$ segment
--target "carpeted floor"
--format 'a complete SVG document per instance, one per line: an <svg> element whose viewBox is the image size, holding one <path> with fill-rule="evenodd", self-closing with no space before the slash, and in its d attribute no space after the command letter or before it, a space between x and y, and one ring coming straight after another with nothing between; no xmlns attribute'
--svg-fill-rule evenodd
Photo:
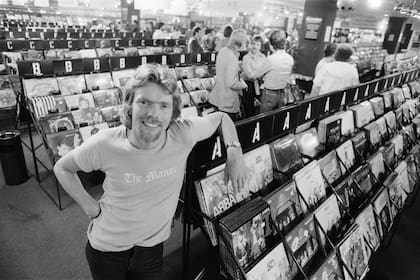
<svg viewBox="0 0 420 280"><path fill-rule="evenodd" d="M0 184L0 279L14 280L29 279L91 279L84 254L84 246L86 242L86 229L89 221L80 208L66 196L63 201L66 208L60 212L37 184L35 178L31 177L29 181L19 186L5 186L1 177ZM405 210L391 245L387 248L382 248L375 256L371 265L371 271L368 275L368 280L420 280L420 213L420 198L418 198L413 207ZM182 278L182 226L178 221L174 226L172 236L165 244L165 279L177 280ZM203 234L196 230L192 234L191 268L195 276L206 263L214 263L215 259ZM100 185L87 189L93 196L98 197L101 193ZM214 264L212 272L205 275L202 279L217 279ZM26 159L29 170L34 170L30 154L26 152ZM54 194L53 181L46 180L46 186L50 193ZM46 155L41 153L41 158L46 159Z"/></svg>

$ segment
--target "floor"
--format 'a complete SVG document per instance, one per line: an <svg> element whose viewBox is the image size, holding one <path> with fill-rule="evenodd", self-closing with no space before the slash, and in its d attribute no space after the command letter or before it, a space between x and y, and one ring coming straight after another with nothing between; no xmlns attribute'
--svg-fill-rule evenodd
<svg viewBox="0 0 420 280"><path fill-rule="evenodd" d="M62 212L57 208L38 185L33 175L26 183L16 186L6 186L1 175L0 179L0 279L14 280L27 279L91 279L84 255L84 249L88 219L79 207L66 196L62 199L65 208ZM420 201L418 197L412 208L406 209L390 246L382 249L377 253L372 262L371 271L368 275L368 280L416 280L420 279L420 270L417 266L420 262ZM177 280L182 278L182 226L180 222L175 222L171 237L165 244L165 279ZM209 263L214 265L211 273L203 274L201 279L217 279L215 265L215 258L210 249L207 241L199 230L194 230L192 236L191 259L191 269L194 275L198 275L202 267ZM88 188L89 193L96 197L100 197L101 189L99 185ZM27 165L29 170L34 172L31 154L25 151ZM46 189L54 195L53 181L46 179L45 183ZM46 154L40 148L40 158L47 160Z"/></svg>

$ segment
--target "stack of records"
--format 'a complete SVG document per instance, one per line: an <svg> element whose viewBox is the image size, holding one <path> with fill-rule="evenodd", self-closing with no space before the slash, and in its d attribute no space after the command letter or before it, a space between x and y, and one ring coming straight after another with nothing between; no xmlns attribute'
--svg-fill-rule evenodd
<svg viewBox="0 0 420 280"><path fill-rule="evenodd" d="M341 182L338 186L334 188L338 196L340 202L340 206L343 213L345 210L349 210L350 214L353 215L358 212L358 210L363 200L363 195L357 186L353 176L349 176Z"/></svg>
<svg viewBox="0 0 420 280"><path fill-rule="evenodd" d="M351 140L349 140L340 145L336 150L337 154L337 158L338 158L340 163L341 173L344 174L349 173L346 171L351 171L355 165L356 159L354 150L353 145Z"/></svg>
<svg viewBox="0 0 420 280"><path fill-rule="evenodd" d="M374 119L374 114L370 102L366 101L356 105L349 108L354 112L355 124L357 128L360 128L364 126Z"/></svg>
<svg viewBox="0 0 420 280"><path fill-rule="evenodd" d="M195 65L193 69L194 73L194 77L199 78L207 78L211 76L207 65Z"/></svg>
<svg viewBox="0 0 420 280"><path fill-rule="evenodd" d="M186 90L189 92L201 90L205 89L203 88L199 78L193 78L191 79L187 79L183 80L184 85Z"/></svg>
<svg viewBox="0 0 420 280"><path fill-rule="evenodd" d="M92 108L96 106L95 105L93 97L91 93L84 93L86 94L69 95L64 97L67 107L70 111L82 109Z"/></svg>
<svg viewBox="0 0 420 280"><path fill-rule="evenodd" d="M321 266L310 278L310 280L317 280L336 279L343 279L343 273L337 257L335 253L332 253L325 261Z"/></svg>
<svg viewBox="0 0 420 280"><path fill-rule="evenodd" d="M89 90L93 90L106 89L113 88L114 86L111 75L108 71L107 73L97 73L86 75L85 76L87 87Z"/></svg>
<svg viewBox="0 0 420 280"><path fill-rule="evenodd" d="M381 95L384 101L384 106L387 110L388 109L392 107L392 97L391 92L388 91L381 94Z"/></svg>
<svg viewBox="0 0 420 280"><path fill-rule="evenodd" d="M377 216L378 220L378 226L381 239L382 238L383 238L390 228L392 224L391 208L388 194L388 190L386 188L382 188L375 197L373 201L374 210Z"/></svg>
<svg viewBox="0 0 420 280"><path fill-rule="evenodd" d="M210 77L208 78L204 78L200 79L201 84L203 88L209 91L211 91L213 88L215 84L215 81L214 77Z"/></svg>
<svg viewBox="0 0 420 280"><path fill-rule="evenodd" d="M398 134L392 138L391 141L394 144L395 148L395 156L397 159L401 158L402 155L404 151L404 140L402 135L400 134Z"/></svg>
<svg viewBox="0 0 420 280"><path fill-rule="evenodd" d="M381 142L384 142L389 139L388 131L386 121L384 117L380 117L382 118L378 118L375 122L378 126L379 130L378 132L380 136Z"/></svg>
<svg viewBox="0 0 420 280"><path fill-rule="evenodd" d="M109 89L94 91L92 93L96 106L101 107L107 107L119 105L121 102L120 98L119 89L115 88L111 89Z"/></svg>
<svg viewBox="0 0 420 280"><path fill-rule="evenodd" d="M65 131L53 134L47 134L47 141L48 145L51 149L55 158L59 158L65 155L74 149L82 144L82 139L79 133L79 131L75 130Z"/></svg>
<svg viewBox="0 0 420 280"><path fill-rule="evenodd" d="M194 72L193 67L189 66L190 67L176 67L175 69L177 77L177 80L185 79L189 79L194 78Z"/></svg>
<svg viewBox="0 0 420 280"><path fill-rule="evenodd" d="M128 70L114 71L112 72L112 76L114 84L117 87L125 87L125 86L130 78L134 77L135 71L134 69L126 69Z"/></svg>
<svg viewBox="0 0 420 280"><path fill-rule="evenodd" d="M32 50L29 50L25 51L21 51L21 53L23 57L24 60L43 60L44 58L43 53L42 51Z"/></svg>
<svg viewBox="0 0 420 280"><path fill-rule="evenodd" d="M60 114L57 114L46 116L40 119L39 122L41 126L42 130L45 134L50 134L57 133L63 131L69 131L74 129L73 118L71 114L69 113L64 113Z"/></svg>
<svg viewBox="0 0 420 280"><path fill-rule="evenodd" d="M383 98L379 97L375 97L369 100L372 106L373 110L373 111L376 117L380 116L384 114L384 103Z"/></svg>
<svg viewBox="0 0 420 280"><path fill-rule="evenodd" d="M403 188L402 183L398 174L398 173L394 172L385 180L384 184L388 189L389 193L389 197L391 204L391 212L393 219L397 215L399 210L404 206L407 196Z"/></svg>
<svg viewBox="0 0 420 280"><path fill-rule="evenodd" d="M332 151L318 161L322 174L326 181L325 184L328 185L335 185L336 182L340 179L342 175L341 170L339 163L337 159L336 152L337 151L333 150Z"/></svg>
<svg viewBox="0 0 420 280"><path fill-rule="evenodd" d="M206 90L199 90L195 91L189 92L189 94L193 102L193 104L198 105L207 102L209 99L209 92Z"/></svg>
<svg viewBox="0 0 420 280"><path fill-rule="evenodd" d="M79 131L83 140L84 141L85 141L95 134L101 130L108 128L109 128L108 124L106 123L102 123L98 124L90 126L80 127Z"/></svg>
<svg viewBox="0 0 420 280"><path fill-rule="evenodd" d="M98 48L96 49L97 57L109 57L114 56L112 49L113 48Z"/></svg>
<svg viewBox="0 0 420 280"><path fill-rule="evenodd" d="M378 228L374 214L372 205L368 204L359 215L356 219L356 224L360 227L361 233L363 234L365 241L366 248L365 249L369 259L371 255L371 249L377 250L380 244L380 237Z"/></svg>
<svg viewBox="0 0 420 280"><path fill-rule="evenodd" d="M345 111L343 111L336 114L341 120L341 134L344 136L349 136L353 134L355 130L354 123L353 111L349 110Z"/></svg>
<svg viewBox="0 0 420 280"><path fill-rule="evenodd" d="M95 124L99 124L104 122L101 112L98 108L89 108L85 109L73 111L72 112L72 113L76 127L81 128L79 127L90 126Z"/></svg>
<svg viewBox="0 0 420 280"><path fill-rule="evenodd" d="M324 144L333 146L339 143L341 138L341 117L340 119L338 115L333 115L324 119L320 120L318 128L318 132L320 140L320 142Z"/></svg>
<svg viewBox="0 0 420 280"><path fill-rule="evenodd" d="M364 129L366 132L367 138L374 150L375 150L379 147L381 139L381 137L379 131L379 127L377 123L376 122L372 122L370 123L364 127Z"/></svg>
<svg viewBox="0 0 420 280"><path fill-rule="evenodd" d="M138 55L138 51L136 47L125 47L124 50L125 56L136 56Z"/></svg>
<svg viewBox="0 0 420 280"><path fill-rule="evenodd" d="M25 93L28 98L40 96L46 96L59 93L59 89L57 81L55 78L45 78L37 79L39 78L34 78L32 79L23 79L23 84L25 91Z"/></svg>
<svg viewBox="0 0 420 280"><path fill-rule="evenodd" d="M86 91L86 86L85 79L83 75L78 75L76 76L57 77L58 83L61 93L61 95L67 95L80 94Z"/></svg>
<svg viewBox="0 0 420 280"><path fill-rule="evenodd" d="M313 158L317 156L322 150L322 148L320 144L319 136L315 128L310 128L312 129L307 130L296 135L296 140L298 147L300 153L306 156Z"/></svg>
<svg viewBox="0 0 420 280"><path fill-rule="evenodd" d="M373 188L373 184L372 184L374 180L371 176L369 166L365 164L356 169L353 175L354 180L357 184L361 191L365 194L369 194Z"/></svg>
<svg viewBox="0 0 420 280"><path fill-rule="evenodd" d="M341 222L341 215L336 195L331 195L328 199L315 210L315 216L318 222L318 232L322 246L327 247L327 238L334 244L328 244L334 246L340 238L340 234L345 231Z"/></svg>
<svg viewBox="0 0 420 280"><path fill-rule="evenodd" d="M95 49L82 49L78 51L80 54L81 58L96 58L97 56Z"/></svg>

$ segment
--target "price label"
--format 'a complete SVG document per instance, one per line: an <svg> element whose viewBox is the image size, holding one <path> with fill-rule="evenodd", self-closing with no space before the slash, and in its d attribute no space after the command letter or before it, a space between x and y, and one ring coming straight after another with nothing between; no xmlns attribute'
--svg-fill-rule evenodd
<svg viewBox="0 0 420 280"><path fill-rule="evenodd" d="M198 63L201 62L201 54L197 54L197 61Z"/></svg>
<svg viewBox="0 0 420 280"><path fill-rule="evenodd" d="M141 64L146 64L147 62L147 57L143 56L141 62Z"/></svg>
<svg viewBox="0 0 420 280"><path fill-rule="evenodd" d="M216 58L216 54L215 53L211 53L211 61L214 62Z"/></svg>
<svg viewBox="0 0 420 280"><path fill-rule="evenodd" d="M162 65L166 65L167 63L167 59L166 55L163 55L162 58Z"/></svg>
<svg viewBox="0 0 420 280"><path fill-rule="evenodd" d="M181 54L180 61L181 64L184 64L185 62L185 55L183 54Z"/></svg>

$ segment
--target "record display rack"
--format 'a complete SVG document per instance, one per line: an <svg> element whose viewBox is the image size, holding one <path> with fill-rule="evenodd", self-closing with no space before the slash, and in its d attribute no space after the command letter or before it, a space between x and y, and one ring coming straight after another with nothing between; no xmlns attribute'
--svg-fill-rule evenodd
<svg viewBox="0 0 420 280"><path fill-rule="evenodd" d="M414 81L420 78L420 69L413 70L384 77L354 87L301 101L274 111L258 115L235 123L244 154L291 133L295 133L297 129L311 121L318 121L344 109L375 97L379 97L381 93ZM191 275L190 259L191 239L191 231L193 227L203 227L203 221L206 220L213 224L219 241L216 247L217 261L218 266L222 264L219 253L221 244L229 244L220 229L220 219L232 213L249 202L236 204L220 216L215 218L208 215L200 210L194 190L195 183L206 176L207 172L225 162L226 158L226 150L221 137L217 133L210 138L196 144L188 159L183 201L184 205L183 218L183 279L200 279L205 275L207 267L202 268L198 275ZM374 211L375 218L381 226L386 230L381 237L380 246L384 247L388 246L392 239L404 207L410 207L410 202L402 205L392 204L397 211L397 215L393 218L393 222L389 227L386 221ZM404 142L414 149L405 151L405 156L414 158L416 171L420 171L420 160L418 152L413 152L415 148L419 148L417 139L409 134L404 127L415 116L403 114L402 121L397 121L400 133L404 134ZM339 204L348 220L354 221L356 217L351 215L350 210L342 201L332 185L327 181L326 188L330 194L336 196ZM320 227L330 250L324 250L324 258L332 252L337 252L338 245L344 241L336 242ZM350 279L355 280L361 279L367 271L355 275L338 253L339 261ZM368 164L368 174L375 183L374 189L378 192L383 188L387 189L384 181L377 178ZM245 279L245 272L236 260L233 250L228 246L224 246L235 263L240 275L238 279ZM417 179L414 189L410 192L403 190L408 200L414 201L419 189L419 183ZM372 205L373 198L364 194L358 211L368 205ZM360 155L355 156L360 159L354 167L366 165L367 161L366 157L361 159ZM297 265L300 274L305 280L310 278L301 267ZM379 249L367 242L371 256ZM342 179L350 175L352 171L344 163L345 171ZM397 133L387 125L388 136L387 140ZM324 156L339 145L325 146L326 150ZM386 166L388 176L395 169L390 166ZM251 201L265 190L261 192L251 193ZM350 228L343 237L349 238L349 234L356 228ZM284 236L280 235L280 239L287 248L288 246ZM356 182L357 189L363 193L360 184ZM291 263L297 264L295 257L291 254L292 259ZM343 136L338 144L344 144ZM343 164L343 159L338 157L339 162ZM315 217L315 221L319 226L319 221ZM298 188L299 197L303 198ZM306 200L302 199L308 209ZM291 252L290 247L285 250ZM324 181L326 176L322 173ZM302 154L302 158L308 157ZM415 110L420 112L419 107Z"/></svg>
<svg viewBox="0 0 420 280"><path fill-rule="evenodd" d="M55 30L41 29L42 31L31 28L26 28L26 30L20 29L14 31L10 31L4 30L0 31L0 38L9 40L16 39L79 39L102 39L106 38L123 39L145 39L143 32L123 32L101 31L93 31L74 29L63 29Z"/></svg>
<svg viewBox="0 0 420 280"><path fill-rule="evenodd" d="M204 65L214 65L218 53L213 52L211 53L199 53L193 56L189 53L171 54L154 55L119 57L111 57L91 58L56 60L17 61L17 65L22 87L21 92L24 93L23 82L24 79L50 78L52 77L73 76L98 73L115 73L121 70L135 69L140 65L148 63L156 63L170 67L181 67L199 64ZM52 155L53 153L47 144L47 140L46 136L43 132L35 114L32 102L25 92L20 99L28 110L37 132L41 137L42 143L34 147L32 131L29 126L30 150L32 153L35 169L36 178L42 188L61 211L63 209L59 183L50 169L37 155L37 151L43 146L45 147L53 165L55 164L55 160ZM56 198L51 195L42 184L50 175L55 178ZM38 164L47 171L48 175L44 178L40 178ZM191 98L190 93L186 92Z"/></svg>

